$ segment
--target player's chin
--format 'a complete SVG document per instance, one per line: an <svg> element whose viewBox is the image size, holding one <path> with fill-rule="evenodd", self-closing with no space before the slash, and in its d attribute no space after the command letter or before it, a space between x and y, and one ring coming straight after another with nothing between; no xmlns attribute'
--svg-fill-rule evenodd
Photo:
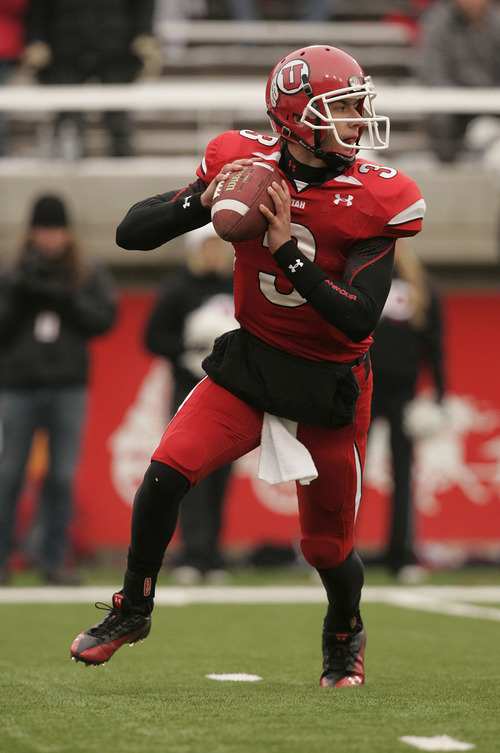
<svg viewBox="0 0 500 753"><path fill-rule="evenodd" d="M356 148L354 146L357 142L353 140L352 145L345 145L347 144L340 145L333 151L335 151L345 157L351 158L351 157L355 156L356 152Z"/></svg>

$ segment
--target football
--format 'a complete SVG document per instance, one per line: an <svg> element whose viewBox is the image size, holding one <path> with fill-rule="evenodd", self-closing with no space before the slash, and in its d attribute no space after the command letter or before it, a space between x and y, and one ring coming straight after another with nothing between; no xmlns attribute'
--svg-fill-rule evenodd
<svg viewBox="0 0 500 753"><path fill-rule="evenodd" d="M275 166L264 162L256 162L237 172L232 172L227 180L221 182L217 185L211 211L212 222L218 235L226 241L235 242L250 240L264 234L267 230L268 222L259 209L259 205L263 204L274 212L274 203L266 189L275 181L281 181L281 176Z"/></svg>

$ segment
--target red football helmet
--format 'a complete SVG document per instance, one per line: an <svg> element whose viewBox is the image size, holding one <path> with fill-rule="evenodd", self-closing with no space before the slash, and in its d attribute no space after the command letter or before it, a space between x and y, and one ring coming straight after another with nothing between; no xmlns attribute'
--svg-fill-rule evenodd
<svg viewBox="0 0 500 753"><path fill-rule="evenodd" d="M274 68L268 80L266 91L266 104L273 131L286 139L299 143L327 163L337 167L353 164L358 149L384 149L388 147L389 133L389 117L376 116L373 101L376 95L371 77L365 75L363 70L354 58L337 48L325 45L315 45L299 49L287 55ZM341 141L335 123L347 120L352 123L352 118L333 117L329 105L335 101L350 99L360 100L356 108L359 112L360 134L366 129L368 143L363 147L358 142L352 145ZM338 144L353 149L348 156L335 152L324 152L320 145L327 131L333 131ZM378 126L383 124L384 132L382 137Z"/></svg>

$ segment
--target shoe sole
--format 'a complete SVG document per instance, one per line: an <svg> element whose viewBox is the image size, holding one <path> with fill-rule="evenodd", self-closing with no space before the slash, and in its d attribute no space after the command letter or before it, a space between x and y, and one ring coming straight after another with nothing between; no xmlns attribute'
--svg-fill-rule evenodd
<svg viewBox="0 0 500 753"><path fill-rule="evenodd" d="M364 676L359 674L352 675L348 675L342 678L334 685L330 685L324 677L320 679L320 686L326 688L351 687L355 687L364 684Z"/></svg>
<svg viewBox="0 0 500 753"><path fill-rule="evenodd" d="M87 666L97 666L106 664L120 647L126 643L132 646L137 642L142 642L149 636L151 629L151 621L147 626L125 636L106 644L102 644L86 649L80 654L77 653L80 641L85 636L85 632L78 635L73 642L70 651L70 656L73 661L83 663Z"/></svg>

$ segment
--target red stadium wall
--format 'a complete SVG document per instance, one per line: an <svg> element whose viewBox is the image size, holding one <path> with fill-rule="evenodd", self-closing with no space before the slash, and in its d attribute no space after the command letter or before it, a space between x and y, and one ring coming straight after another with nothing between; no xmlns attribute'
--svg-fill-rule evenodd
<svg viewBox="0 0 500 753"><path fill-rule="evenodd" d="M432 557L444 546L486 553L500 545L500 354L497 346L500 315L500 295L489 293L446 293L443 303L446 329L446 365L451 420L447 429L418 445L415 478L418 539ZM86 430L77 484L77 508L74 531L78 551L89 552L110 548L125 548L128 543L132 498L163 428L170 385L168 367L159 360L151 358L142 345L144 322L153 300L151 293L122 293L119 319L112 333L94 341L91 387ZM297 542L298 530L293 483L272 487L256 478L257 454L251 454L236 464L226 503L224 541L227 547L252 547L264 543L288 544ZM358 518L358 548L376 550L384 542L390 483L390 467L382 425L375 430L368 454L361 513Z"/></svg>

